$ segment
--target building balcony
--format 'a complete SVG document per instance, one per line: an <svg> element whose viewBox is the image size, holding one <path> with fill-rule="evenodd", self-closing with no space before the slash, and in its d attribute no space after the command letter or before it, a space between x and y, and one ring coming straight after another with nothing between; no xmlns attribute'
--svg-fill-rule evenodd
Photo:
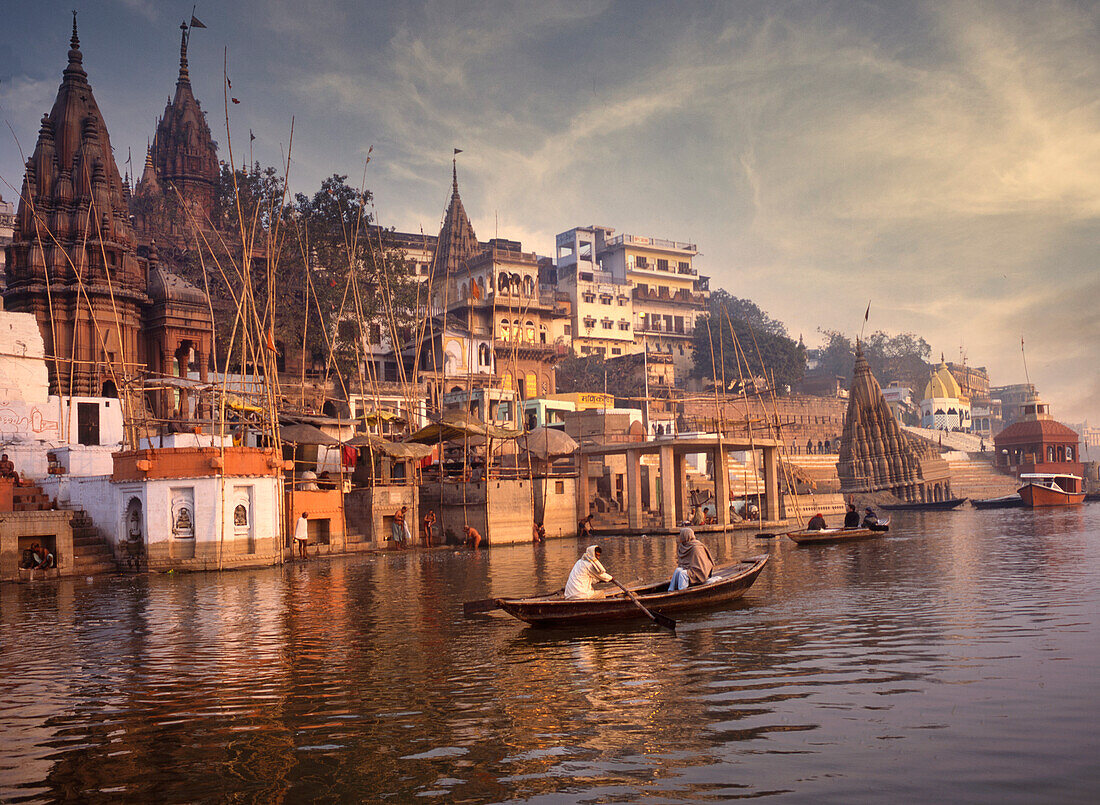
<svg viewBox="0 0 1100 805"><path fill-rule="evenodd" d="M608 240L605 245L607 249L622 245L627 246L645 247L657 249L663 249L694 254L698 252L696 244L655 238L642 237L624 233Z"/></svg>

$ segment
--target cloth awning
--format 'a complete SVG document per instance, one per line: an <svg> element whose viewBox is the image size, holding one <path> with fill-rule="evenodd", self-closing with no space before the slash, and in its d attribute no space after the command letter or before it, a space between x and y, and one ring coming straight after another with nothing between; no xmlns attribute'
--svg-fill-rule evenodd
<svg viewBox="0 0 1100 805"><path fill-rule="evenodd" d="M418 460L430 454L434 448L431 444L400 442L391 442L376 436L368 434L359 434L347 442L347 446L360 447L369 447L375 451L392 458L411 460Z"/></svg>
<svg viewBox="0 0 1100 805"><path fill-rule="evenodd" d="M450 412L436 422L431 423L407 438L405 443L416 442L428 444L455 439L479 436L502 440L518 438L524 431L510 429L494 425L488 425L477 418L464 412Z"/></svg>
<svg viewBox="0 0 1100 805"><path fill-rule="evenodd" d="M572 455L579 446L575 440L563 431L552 428L538 427L518 438L518 443L521 449L525 450L535 457L544 461Z"/></svg>
<svg viewBox="0 0 1100 805"><path fill-rule="evenodd" d="M341 444L338 440L326 434L315 426L307 424L291 424L280 427L280 439L283 443L334 446Z"/></svg>

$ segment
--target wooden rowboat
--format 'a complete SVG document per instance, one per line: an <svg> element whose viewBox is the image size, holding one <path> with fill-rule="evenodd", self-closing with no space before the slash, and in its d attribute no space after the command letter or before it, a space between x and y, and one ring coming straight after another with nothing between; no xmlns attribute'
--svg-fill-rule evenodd
<svg viewBox="0 0 1100 805"><path fill-rule="evenodd" d="M938 511L955 509L965 503L968 498L964 497L939 501L919 502L913 502L894 504L880 504L879 508L892 511Z"/></svg>
<svg viewBox="0 0 1100 805"><path fill-rule="evenodd" d="M726 604L741 597L752 585L769 559L768 554L751 557L733 564L715 568L708 582L675 592L667 592L669 580L629 588L649 610L663 615L703 609ZM647 617L627 596L617 591L607 591L602 597L587 599L565 599L560 592L549 595L525 598L503 598L493 599L496 605L514 617L535 626L565 626L598 623Z"/></svg>
<svg viewBox="0 0 1100 805"><path fill-rule="evenodd" d="M865 539L877 537L887 529L874 529L867 527L860 528L811 530L803 530L790 532L786 535L799 545L822 544L827 544Z"/></svg>

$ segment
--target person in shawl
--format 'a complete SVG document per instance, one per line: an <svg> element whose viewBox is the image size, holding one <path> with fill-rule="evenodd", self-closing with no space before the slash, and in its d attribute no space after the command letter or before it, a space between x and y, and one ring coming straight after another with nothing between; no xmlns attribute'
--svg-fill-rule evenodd
<svg viewBox="0 0 1100 805"><path fill-rule="evenodd" d="M681 530L678 540L677 555L677 567L674 571L668 590L672 592L685 589L691 585L703 584L709 579L714 568L714 562L707 547L695 537L693 529L686 527Z"/></svg>
<svg viewBox="0 0 1100 805"><path fill-rule="evenodd" d="M583 556L575 563L569 576L564 591L564 598L569 599L584 599L596 597L593 585L598 582L608 582L612 580L612 576L607 573L600 560L602 552L599 546L593 545L587 548Z"/></svg>

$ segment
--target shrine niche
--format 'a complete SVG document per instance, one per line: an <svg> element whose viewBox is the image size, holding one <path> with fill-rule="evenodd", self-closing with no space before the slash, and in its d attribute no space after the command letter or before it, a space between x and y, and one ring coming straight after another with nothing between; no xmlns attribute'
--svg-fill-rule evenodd
<svg viewBox="0 0 1100 805"><path fill-rule="evenodd" d="M171 530L174 537L181 539L193 539L195 535L195 524L194 491L190 488L185 489L173 489L171 497Z"/></svg>

